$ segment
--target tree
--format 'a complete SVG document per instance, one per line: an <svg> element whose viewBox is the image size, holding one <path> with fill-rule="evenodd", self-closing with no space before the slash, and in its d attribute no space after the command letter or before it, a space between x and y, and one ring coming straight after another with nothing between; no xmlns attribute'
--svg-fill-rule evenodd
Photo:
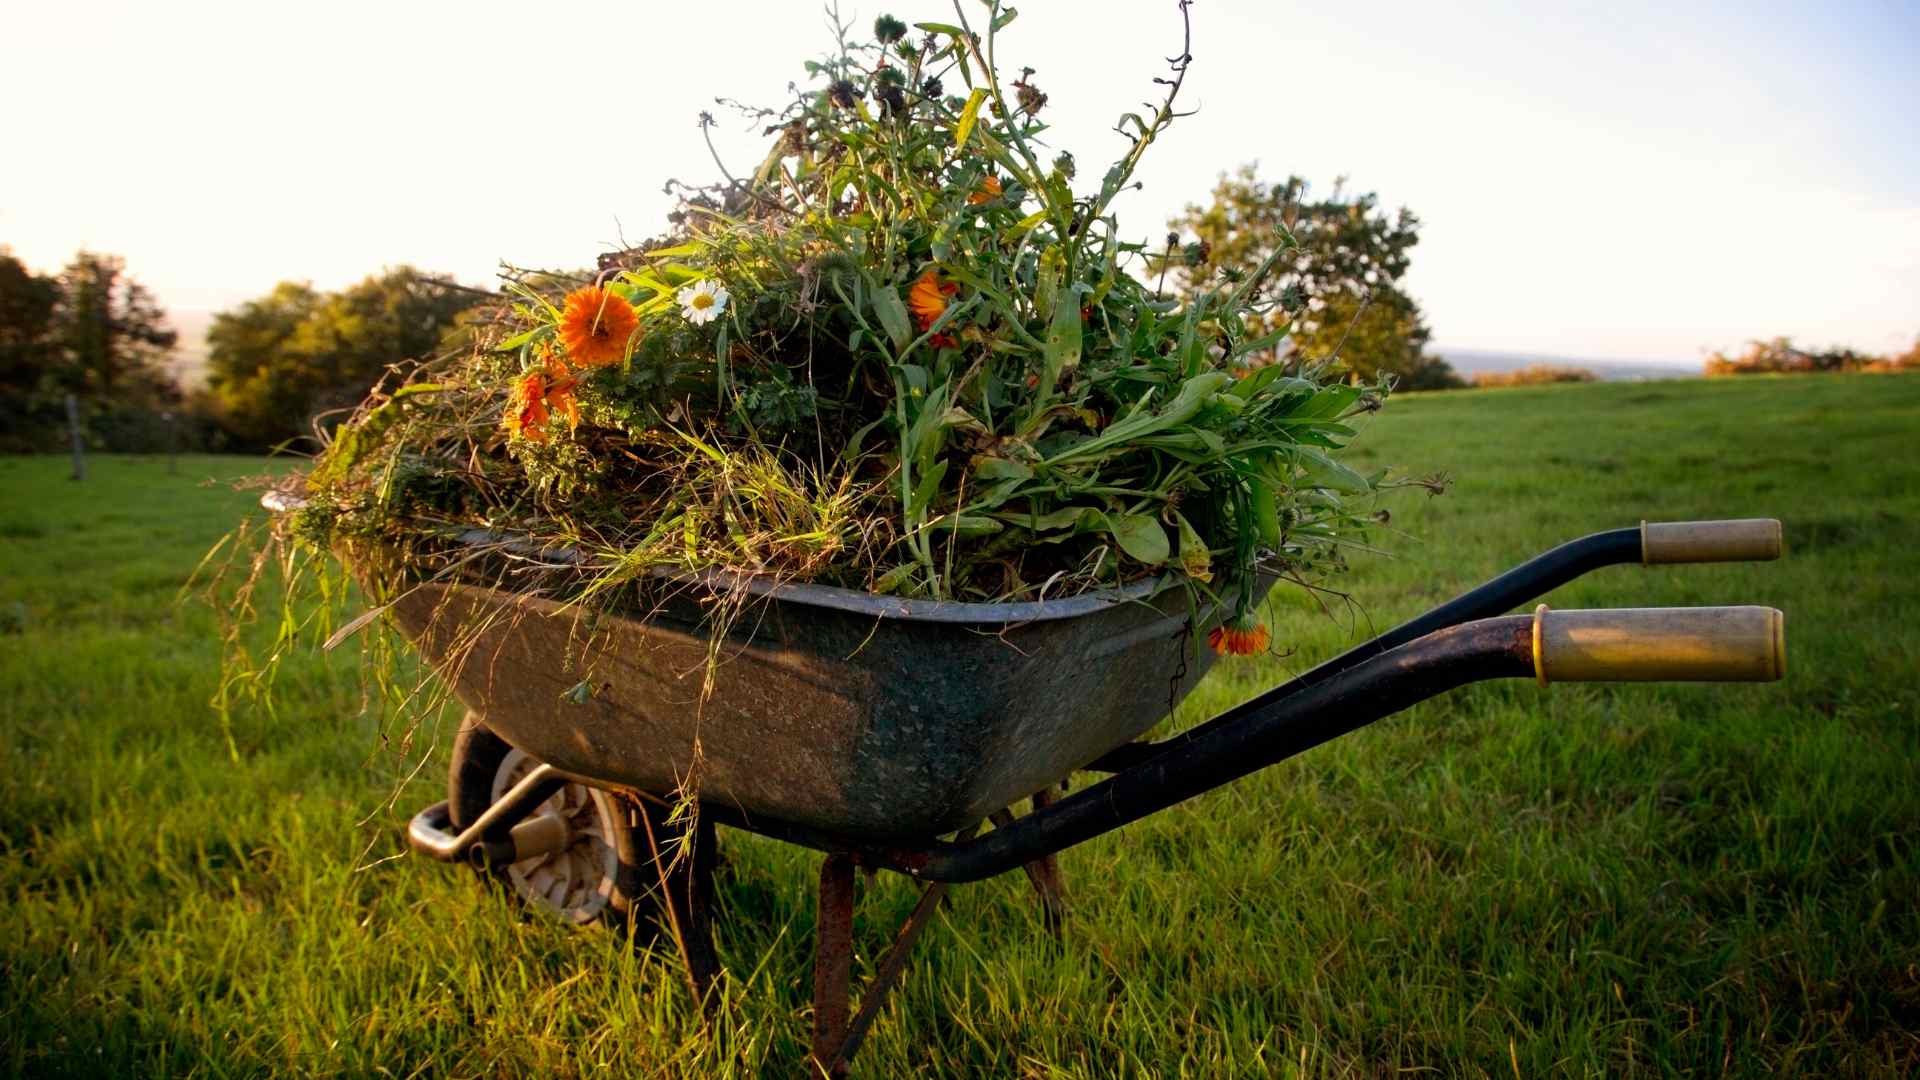
<svg viewBox="0 0 1920 1080"><path fill-rule="evenodd" d="M0 251L0 443L10 450L47 449L53 432L65 426L64 396L72 393L82 402L93 441L113 449L137 449L153 441L139 434L158 425L157 412L179 404L180 392L167 366L177 335L165 325L165 315L147 289L128 274L120 257L81 251L57 276L36 275L9 252Z"/></svg>
<svg viewBox="0 0 1920 1080"><path fill-rule="evenodd" d="M42 385L57 355L53 343L53 315L60 298L59 282L54 278L33 273L6 248L0 248L0 422L9 432L24 425L26 417L36 408Z"/></svg>
<svg viewBox="0 0 1920 1080"><path fill-rule="evenodd" d="M1913 370L1920 371L1920 335L1916 335L1914 343L1905 353L1889 356L1886 361L1886 366L1895 370Z"/></svg>
<svg viewBox="0 0 1920 1080"><path fill-rule="evenodd" d="M308 433L315 414L357 403L391 364L429 355L474 301L472 291L405 266L371 276L340 293L322 293L305 283L283 282L266 296L216 316L208 336L209 386L224 425L239 439L256 446L272 446Z"/></svg>
<svg viewBox="0 0 1920 1080"><path fill-rule="evenodd" d="M1707 376L1747 374L1838 372L1859 371L1884 361L1849 348L1833 347L1822 350L1809 350L1795 346L1791 338L1783 336L1765 340L1751 340L1745 352L1738 355L1716 352L1710 354L1704 365Z"/></svg>
<svg viewBox="0 0 1920 1080"><path fill-rule="evenodd" d="M1203 285L1246 278L1273 252L1283 226L1293 233L1299 248L1282 257L1262 286L1264 297L1276 305L1268 315L1253 318L1252 333L1267 334L1293 319L1287 342L1264 357L1268 361L1297 357L1312 360L1334 357L1365 380L1386 372L1407 389L1463 385L1448 364L1424 352L1430 334L1418 305L1399 285L1410 264L1409 249L1417 243L1419 219L1405 207L1392 216L1380 211L1375 193L1347 198L1340 181L1326 200L1306 201L1307 183L1297 175L1272 185L1260 181L1253 165L1244 165L1232 175L1221 175L1207 207L1191 204L1169 223L1171 242L1193 237L1167 264L1182 295L1190 297Z"/></svg>
<svg viewBox="0 0 1920 1080"><path fill-rule="evenodd" d="M178 389L166 366L178 335L165 325L165 314L145 287L128 275L121 257L83 252L76 255L59 277L60 299L53 319L61 358L54 371L58 388L104 404L140 406L177 401Z"/></svg>

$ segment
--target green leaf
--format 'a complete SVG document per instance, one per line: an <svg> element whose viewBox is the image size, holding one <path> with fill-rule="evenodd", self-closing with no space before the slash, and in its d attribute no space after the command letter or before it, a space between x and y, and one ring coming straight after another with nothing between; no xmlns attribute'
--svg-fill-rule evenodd
<svg viewBox="0 0 1920 1080"><path fill-rule="evenodd" d="M544 334L552 332L550 326L542 325L514 336L496 346L495 351L502 352L510 352L525 346Z"/></svg>
<svg viewBox="0 0 1920 1080"><path fill-rule="evenodd" d="M956 148L963 147L976 124L980 110L987 96L987 90L983 88L975 88L969 96L955 131L954 144Z"/></svg>
<svg viewBox="0 0 1920 1080"><path fill-rule="evenodd" d="M1048 464L1055 464L1129 442L1186 423L1193 418L1207 398L1231 385L1235 379L1226 372L1208 371L1186 379L1175 398L1162 412L1155 414L1140 408L1110 426L1099 435L1053 455Z"/></svg>
<svg viewBox="0 0 1920 1080"><path fill-rule="evenodd" d="M904 350L915 338L913 328L906 309L897 290L890 285L874 286L870 289L872 306L896 350Z"/></svg>
<svg viewBox="0 0 1920 1080"><path fill-rule="evenodd" d="M905 563L895 567L877 579L873 586L873 591L882 595L895 593L908 584L918 567L915 563Z"/></svg>
<svg viewBox="0 0 1920 1080"><path fill-rule="evenodd" d="M967 36L962 28L951 24L936 22L920 22L914 24L916 28L929 33L940 33L959 39L963 39Z"/></svg>
<svg viewBox="0 0 1920 1080"><path fill-rule="evenodd" d="M931 503L948 468L949 463L943 460L936 463L922 474L914 489L907 508L907 516L909 520L917 519Z"/></svg>
<svg viewBox="0 0 1920 1080"><path fill-rule="evenodd" d="M1266 350L1278 345L1292 330L1291 322L1280 329L1255 339L1238 343L1228 358L1229 362L1252 353ZM1276 367L1270 367L1261 370L1281 370Z"/></svg>
<svg viewBox="0 0 1920 1080"><path fill-rule="evenodd" d="M959 536L966 537L989 535L1002 531L1005 526L1000 522L991 518L977 515L947 514L928 523L928 528L951 532Z"/></svg>
<svg viewBox="0 0 1920 1080"><path fill-rule="evenodd" d="M1068 529L1078 529L1090 523L1097 527L1104 525L1104 516L1098 511L1088 507L1071 507L1044 514L1014 511L993 514L995 519L1024 528L1036 533Z"/></svg>
<svg viewBox="0 0 1920 1080"><path fill-rule="evenodd" d="M1294 411L1294 416L1302 418L1331 419L1344 413L1361 395L1361 388L1342 384L1322 388L1313 398Z"/></svg>
<svg viewBox="0 0 1920 1080"><path fill-rule="evenodd" d="M988 456L979 456L974 459L972 471L976 480L983 482L996 480L1013 479L1024 480L1032 478L1033 474L1031 467L1023 463L1002 457Z"/></svg>
<svg viewBox="0 0 1920 1080"><path fill-rule="evenodd" d="M1032 213L1015 224L1010 231L1010 235L1017 236L1040 224L1047 219L1047 212L1043 210Z"/></svg>
<svg viewBox="0 0 1920 1080"><path fill-rule="evenodd" d="M921 469L932 469L934 460L945 446L948 430L954 421L947 407L950 384L944 382L929 390L922 406L911 422L903 444L906 459ZM944 472L944 461L939 467Z"/></svg>
<svg viewBox="0 0 1920 1080"><path fill-rule="evenodd" d="M1162 565L1170 555L1170 545L1164 528L1154 517L1144 514L1108 515L1109 528L1122 550L1137 561L1150 565Z"/></svg>
<svg viewBox="0 0 1920 1080"><path fill-rule="evenodd" d="M849 462L856 460L862 451L864 441L873 431L892 420L891 415L883 415L857 430L849 439L846 447L842 452L842 459Z"/></svg>
<svg viewBox="0 0 1920 1080"><path fill-rule="evenodd" d="M654 258L688 256L700 253L702 246L696 242L688 242L680 244L652 250L645 253L645 257Z"/></svg>
<svg viewBox="0 0 1920 1080"><path fill-rule="evenodd" d="M1261 541L1270 548L1277 548L1280 542L1280 527L1276 495L1271 487L1258 476L1249 481L1250 509Z"/></svg>
<svg viewBox="0 0 1920 1080"><path fill-rule="evenodd" d="M1082 353L1083 339L1081 314L1078 294L1070 289L1064 291L1056 300L1054 315L1049 325L1044 354L1045 372L1042 389L1050 389L1062 373L1078 365Z"/></svg>
<svg viewBox="0 0 1920 1080"><path fill-rule="evenodd" d="M1174 516L1179 534L1179 556L1182 567L1189 577L1204 584L1212 579L1211 554L1205 541L1184 515L1174 510Z"/></svg>
<svg viewBox="0 0 1920 1080"><path fill-rule="evenodd" d="M1361 494L1370 490L1365 478L1350 468L1330 458L1321 450L1307 446L1298 446L1293 449L1294 461L1301 469L1308 486L1322 488L1345 494Z"/></svg>

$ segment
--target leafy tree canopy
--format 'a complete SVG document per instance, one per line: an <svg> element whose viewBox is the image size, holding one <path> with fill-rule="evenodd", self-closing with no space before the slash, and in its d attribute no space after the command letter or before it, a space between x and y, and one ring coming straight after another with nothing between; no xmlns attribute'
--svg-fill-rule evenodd
<svg viewBox="0 0 1920 1080"><path fill-rule="evenodd" d="M127 272L123 258L82 251L56 275L36 274L5 249L0 249L0 443L15 450L44 448L46 431L66 423L62 403L67 393L77 396L90 423L108 417L119 427L130 418L177 406L182 396L168 366L177 337L151 293Z"/></svg>
<svg viewBox="0 0 1920 1080"><path fill-rule="evenodd" d="M1267 362L1296 357L1311 361L1334 358L1364 379L1391 374L1402 387L1418 389L1462 385L1445 361L1424 352L1430 334L1417 303L1399 287L1418 239L1419 219L1405 207L1390 215L1378 208L1377 194L1348 197L1339 181L1328 198L1309 202L1307 182L1296 175L1271 185L1260 180L1253 165L1220 177L1208 206L1192 204L1170 222L1169 251L1155 272L1171 274L1179 294L1187 298L1221 278L1232 280L1249 274L1273 251L1285 227L1299 246L1261 286L1267 296L1280 302L1278 308L1253 318L1252 332L1261 336L1281 329L1290 315L1294 321L1286 342L1265 353Z"/></svg>
<svg viewBox="0 0 1920 1080"><path fill-rule="evenodd" d="M476 296L446 279L403 266L374 275L340 292L319 292L307 283L283 282L267 295L216 316L209 333L209 386L224 424L241 440L260 446L279 444L309 432L315 415L358 402L391 364L431 355Z"/></svg>
<svg viewBox="0 0 1920 1080"><path fill-rule="evenodd" d="M55 360L53 317L61 295L58 279L33 273L9 251L0 248L0 394L10 413L19 410L31 396L37 393Z"/></svg>

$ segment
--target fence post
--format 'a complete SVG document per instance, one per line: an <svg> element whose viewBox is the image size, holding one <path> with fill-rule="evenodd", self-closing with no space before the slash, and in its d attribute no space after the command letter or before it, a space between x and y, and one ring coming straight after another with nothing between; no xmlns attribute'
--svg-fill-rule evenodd
<svg viewBox="0 0 1920 1080"><path fill-rule="evenodd" d="M68 393L65 398L65 405L69 424L73 465L71 480L83 482L86 478L86 468L84 454L84 442L80 425L78 404L74 394Z"/></svg>

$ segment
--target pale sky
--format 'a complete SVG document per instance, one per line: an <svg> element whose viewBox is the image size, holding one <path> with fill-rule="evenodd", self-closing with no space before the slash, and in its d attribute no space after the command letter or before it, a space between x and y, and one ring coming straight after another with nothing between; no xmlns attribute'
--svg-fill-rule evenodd
<svg viewBox="0 0 1920 1080"><path fill-rule="evenodd" d="M1206 195L1218 172L1256 160L1269 180L1300 172L1325 190L1338 174L1425 219L1408 282L1441 346L1693 362L1702 350L1775 334L1878 351L1906 346L1920 328L1920 6L1909 2L1802 4L1314 3L1196 0L1187 117L1152 150L1138 176L1147 186L1117 203L1124 232L1159 237L1169 213ZM820 6L810 2L705 0L695 3L105 3L0 1L0 241L38 270L55 270L80 247L120 254L171 310L213 311L262 294L283 278L334 288L402 262L487 285L498 262L577 267L620 239L653 235L670 205L662 181L714 177L694 119L719 94L777 106L805 60L831 47ZM1149 94L1178 42L1173 0L1025 1L1003 40L1003 68L1036 67L1058 146L1075 151L1086 187L1125 144L1108 128ZM931 0L847 3L841 11L865 32L876 14L951 22L951 6ZM730 167L748 169L763 155L761 138L721 112Z"/></svg>

